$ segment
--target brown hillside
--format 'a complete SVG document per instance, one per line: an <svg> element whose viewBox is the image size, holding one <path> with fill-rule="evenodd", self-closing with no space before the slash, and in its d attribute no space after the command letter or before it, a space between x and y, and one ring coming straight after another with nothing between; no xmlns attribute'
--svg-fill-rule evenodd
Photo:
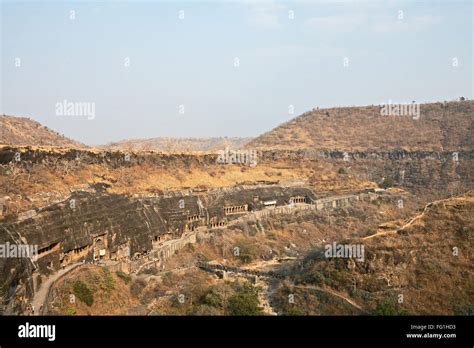
<svg viewBox="0 0 474 348"><path fill-rule="evenodd" d="M365 260L361 262L343 258L326 259L322 256L317 256L314 260L310 257L306 260L307 266L296 278L296 283L331 288L345 294L368 311L378 314L431 314L448 315L473 313L473 281L474 273L472 260L473 236L473 222L474 198L472 192L462 196L429 203L422 212L410 219L383 225L373 234L346 242L361 243L365 246Z"/></svg>
<svg viewBox="0 0 474 348"><path fill-rule="evenodd" d="M102 268L95 265L85 265L74 270L64 277L60 279L53 287L55 296L51 296L50 309L51 314L58 315L123 315L127 314L127 309L132 308L140 303L131 293L131 277L121 272L110 272L107 267ZM71 293L75 295L76 299L72 304L70 298Z"/></svg>
<svg viewBox="0 0 474 348"><path fill-rule="evenodd" d="M227 146L231 149L239 149L244 147L252 138L240 138L236 137L230 138L226 137L206 138L177 138L157 137L159 138L141 139L131 139L123 140L102 146L103 148L112 149L139 151L143 150L170 151L213 151L224 150Z"/></svg>
<svg viewBox="0 0 474 348"><path fill-rule="evenodd" d="M25 117L19 117L0 115L0 144L13 145L47 146L78 147L84 147L84 145L68 138L56 132L51 130L35 121Z"/></svg>
<svg viewBox="0 0 474 348"><path fill-rule="evenodd" d="M299 116L258 137L249 143L246 147L261 149L307 149L353 151L400 149L409 150L444 151L468 150L474 148L474 134L473 130L474 116L474 101L421 104L419 118L415 119L411 116L381 116L381 106L346 107L325 109L314 109Z"/></svg>

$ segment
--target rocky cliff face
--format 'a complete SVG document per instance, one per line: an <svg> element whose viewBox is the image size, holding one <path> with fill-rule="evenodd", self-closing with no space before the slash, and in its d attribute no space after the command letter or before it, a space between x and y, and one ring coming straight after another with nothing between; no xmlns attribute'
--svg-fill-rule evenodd
<svg viewBox="0 0 474 348"><path fill-rule="evenodd" d="M19 299L33 296L34 275L47 274L75 262L91 262L103 259L114 259L142 254L151 249L153 239L166 231L162 217L152 209L127 197L119 195L98 195L83 193L74 193L68 200L48 207L12 218L0 225L0 237L14 243L15 236L18 241L38 248L38 258L33 260L25 258L18 259L6 258L0 259L2 297L5 304L10 304L14 294Z"/></svg>
<svg viewBox="0 0 474 348"><path fill-rule="evenodd" d="M474 151L452 151L448 152L416 151L411 152L402 150L361 152L329 151L303 150L290 151L280 150L276 151L264 151L260 153L260 163L276 163L284 161L295 166L305 166L330 164L336 168L350 168L351 172L358 176L367 180L379 183L387 179L391 184L403 187L413 191L438 191L441 196L456 193L460 193L474 188ZM317 178L317 173L313 176Z"/></svg>
<svg viewBox="0 0 474 348"><path fill-rule="evenodd" d="M15 162L33 165L36 164L51 164L55 163L64 164L68 162L77 162L85 164L90 164L105 165L114 168L145 164L149 164L162 167L172 163L177 165L206 164L215 163L217 156L211 155L205 155L199 156L187 154L164 154L148 152L137 153L120 151L101 151L78 149L71 149L51 150L43 149L37 150L30 147L24 147L6 146L0 149L0 164L6 164Z"/></svg>
<svg viewBox="0 0 474 348"><path fill-rule="evenodd" d="M225 226L247 211L260 210L267 205L286 205L292 200L309 202L317 196L306 188L274 186L249 188L222 189L213 191L199 190L175 193L158 192L151 196L107 193L108 187L114 183L110 173L120 173L125 168L141 172L140 169L171 171L175 168L186 168L191 176L194 168L216 168L221 171L229 167L217 163L218 154L198 155L178 155L154 153L132 153L69 149L55 150L12 147L3 147L0 152L0 187L6 187L9 196L0 192L3 203L17 195L29 200L28 192L31 188L30 176L35 178L35 185L42 180L36 172L40 167L54 173L62 173L69 180L80 172L81 166L88 166L96 172L98 168L107 174L101 180L108 181L86 192L76 191L69 197L48 206L5 216L0 228L0 242L33 244L38 246L40 255L38 260L0 259L1 296L11 312L15 312L15 305L20 306L33 294L36 275L55 271L66 265L83 261L115 260L137 257L150 251L154 244L200 227L212 228ZM435 192L442 196L465 191L474 188L473 171L474 151L437 152L404 150L359 152L295 150L260 151L256 168L304 168L313 174L309 178L309 185L314 188L327 186L319 172L320 168L331 167L333 171L348 171L350 175L365 181L399 186L413 192ZM16 180L22 174L26 186L16 186ZM244 171L249 170L247 165L234 165ZM130 180L131 190L134 183Z"/></svg>
<svg viewBox="0 0 474 348"><path fill-rule="evenodd" d="M9 305L14 297L25 299L33 295L34 276L38 274L46 274L77 262L92 262L113 260L132 259L148 253L152 250L154 244L170 237L178 238L184 233L202 226L208 228L225 225L249 209L264 209L266 201L272 201L274 205L286 205L296 198L310 201L315 199L314 193L307 188L273 186L269 187L241 188L214 191L204 194L175 193L164 196L144 197L131 197L114 194L96 194L84 192L75 192L67 200L41 209L10 217L0 225L0 237L14 245L20 243L38 247L38 259L0 259L1 285L4 304Z"/></svg>
<svg viewBox="0 0 474 348"><path fill-rule="evenodd" d="M321 151L306 149L304 150L278 150L258 151L258 165L271 167L276 164L285 164L290 167L312 167L318 164L327 163L340 167L351 167L353 172L366 180L378 182L384 179L388 178L396 184L412 189L434 188L448 192L453 189L460 191L473 188L474 150L442 151L407 151L403 150L350 152L342 151ZM168 170L175 168L191 168L196 167L205 168L226 166L217 164L218 154L199 155L151 153L129 153L117 151L108 152L71 149L59 151L36 150L31 148L3 147L0 151L0 174L5 174L12 166L29 174L36 165L54 168L55 170L68 172L84 165L97 165L112 169L146 166ZM244 170L246 165L242 163Z"/></svg>

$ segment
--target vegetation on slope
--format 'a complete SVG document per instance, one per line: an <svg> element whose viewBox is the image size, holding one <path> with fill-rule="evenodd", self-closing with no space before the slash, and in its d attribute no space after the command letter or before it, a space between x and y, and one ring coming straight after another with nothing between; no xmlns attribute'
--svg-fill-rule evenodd
<svg viewBox="0 0 474 348"><path fill-rule="evenodd" d="M76 141L69 139L31 119L24 117L19 117L0 115L0 144L13 145L47 146L76 147L84 147L84 145Z"/></svg>
<svg viewBox="0 0 474 348"><path fill-rule="evenodd" d="M474 245L474 195L471 193L464 196L438 201L427 205L424 211L412 218L398 222L399 227L392 229L382 228L375 233L361 238L346 239L344 243L356 244L361 242L365 247L365 255L363 263L345 258L326 259L323 252L316 250L305 259L303 269L294 270L294 284L308 286L327 287L344 294L372 313L383 315L418 314L449 314L472 313L474 306L474 269L471 252ZM328 306L311 306L311 302L303 302L302 307L311 308L310 314L332 314L335 308ZM276 297L284 297L287 291L283 286Z"/></svg>
<svg viewBox="0 0 474 348"><path fill-rule="evenodd" d="M433 151L447 151L470 150L474 149L474 101L462 101L457 102L421 104L419 118L415 119L411 116L381 116L381 106L343 107L324 109L314 109L295 118L256 138L247 144L247 148L268 149L306 149L352 151L403 149L412 151L416 150Z"/></svg>

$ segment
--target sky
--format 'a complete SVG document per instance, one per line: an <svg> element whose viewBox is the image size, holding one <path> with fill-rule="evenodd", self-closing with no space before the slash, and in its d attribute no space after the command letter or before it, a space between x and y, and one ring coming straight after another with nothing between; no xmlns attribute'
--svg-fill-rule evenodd
<svg viewBox="0 0 474 348"><path fill-rule="evenodd" d="M473 98L473 1L379 1L104 1L16 1L2 0L1 4L0 85L0 113L31 118L64 135L89 145L103 144L123 139L161 137L250 137L257 136L312 108L378 104L392 102L426 102Z"/></svg>

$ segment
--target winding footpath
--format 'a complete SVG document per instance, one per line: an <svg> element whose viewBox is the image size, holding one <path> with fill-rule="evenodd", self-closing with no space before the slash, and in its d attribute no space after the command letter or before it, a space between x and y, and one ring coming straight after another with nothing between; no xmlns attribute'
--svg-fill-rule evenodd
<svg viewBox="0 0 474 348"><path fill-rule="evenodd" d="M41 283L40 288L35 293L31 303L34 307L35 311L34 315L43 315L47 306L46 302L49 296L49 294L53 284L60 278L79 266L84 264L80 262L78 263L74 263L67 266L63 269L59 270L49 277L45 281ZM43 309L40 314L40 308L42 304L44 304Z"/></svg>
<svg viewBox="0 0 474 348"><path fill-rule="evenodd" d="M246 275L257 275L262 277L282 279L287 277L279 275L278 277L277 273L270 271L261 271L255 270L259 267L256 265L250 269L243 269L239 267L216 264L202 263L197 263L197 267L211 272L219 270L224 270L235 274ZM370 313L345 294L328 287L327 286L323 287L311 285L297 285L293 284L292 286L296 288L320 291L338 298L349 304L364 314L370 314ZM264 303L265 313L274 315L276 314L270 304L270 300L272 293L271 288L267 285L263 287L263 289L265 294L258 298L263 305Z"/></svg>
<svg viewBox="0 0 474 348"><path fill-rule="evenodd" d="M344 294L331 288L327 287L323 287L308 285L293 285L295 288L308 289L320 291L332 295L341 299L359 310L365 314L371 314Z"/></svg>

